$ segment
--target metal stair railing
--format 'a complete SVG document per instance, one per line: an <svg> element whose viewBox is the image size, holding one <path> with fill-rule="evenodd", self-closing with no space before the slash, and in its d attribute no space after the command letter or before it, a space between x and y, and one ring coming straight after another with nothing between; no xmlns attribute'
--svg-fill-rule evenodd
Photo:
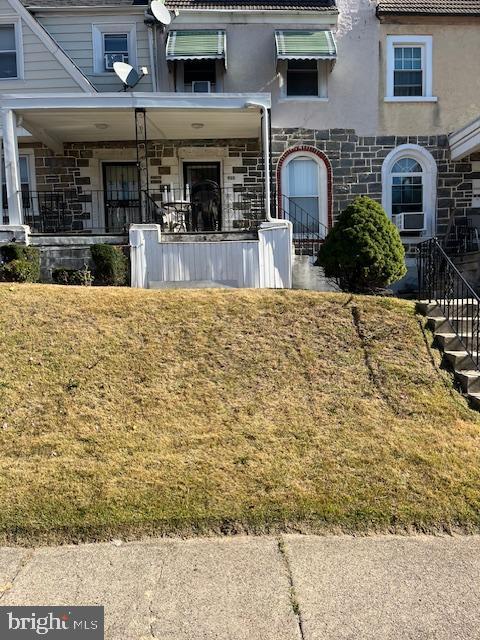
<svg viewBox="0 0 480 640"><path fill-rule="evenodd" d="M480 371L480 298L471 286L465 279L441 246L437 239L433 238L418 245L417 264L418 269L419 299L435 302L440 309L473 362L476 369Z"/></svg>
<svg viewBox="0 0 480 640"><path fill-rule="evenodd" d="M328 228L309 212L308 212L286 195L282 195L280 206L280 217L287 219L293 224L293 239L296 252L300 255L315 255L324 241L328 233Z"/></svg>

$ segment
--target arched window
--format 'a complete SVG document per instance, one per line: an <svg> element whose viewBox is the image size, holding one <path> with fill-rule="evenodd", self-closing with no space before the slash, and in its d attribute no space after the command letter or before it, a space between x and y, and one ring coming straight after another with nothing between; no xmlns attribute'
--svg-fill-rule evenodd
<svg viewBox="0 0 480 640"><path fill-rule="evenodd" d="M435 161L428 151L417 145L401 145L388 154L383 164L382 171L382 180L383 186L382 203L387 213L403 235L408 236L430 236L435 234L436 204L436 182L437 170Z"/></svg>
<svg viewBox="0 0 480 640"><path fill-rule="evenodd" d="M328 176L327 167L324 161L314 153L303 150L289 153L282 164L280 192L282 197L282 207L284 216L292 221L294 235L309 233L324 235L324 230L328 225Z"/></svg>

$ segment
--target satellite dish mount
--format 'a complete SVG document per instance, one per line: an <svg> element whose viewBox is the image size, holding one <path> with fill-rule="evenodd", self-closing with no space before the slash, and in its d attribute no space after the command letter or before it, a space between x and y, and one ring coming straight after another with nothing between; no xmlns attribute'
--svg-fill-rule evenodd
<svg viewBox="0 0 480 640"><path fill-rule="evenodd" d="M122 82L124 87L124 91L133 88L137 85L141 78L148 74L148 71L146 67L142 67L140 73L130 65L124 62L114 62L113 67L114 71L119 78Z"/></svg>

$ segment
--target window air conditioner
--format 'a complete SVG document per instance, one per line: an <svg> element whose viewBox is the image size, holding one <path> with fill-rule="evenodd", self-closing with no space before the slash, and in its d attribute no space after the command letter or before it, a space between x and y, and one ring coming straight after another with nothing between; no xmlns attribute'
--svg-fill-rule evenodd
<svg viewBox="0 0 480 640"><path fill-rule="evenodd" d="M211 82L209 81L192 81L192 92L205 93L210 93L211 91Z"/></svg>
<svg viewBox="0 0 480 640"><path fill-rule="evenodd" d="M113 70L113 64L116 62L124 62L128 63L128 53L107 53L104 55L105 69L108 70Z"/></svg>
<svg viewBox="0 0 480 640"><path fill-rule="evenodd" d="M393 214L393 223L396 225L400 232L420 232L425 231L425 217L423 212L403 212L398 214Z"/></svg>

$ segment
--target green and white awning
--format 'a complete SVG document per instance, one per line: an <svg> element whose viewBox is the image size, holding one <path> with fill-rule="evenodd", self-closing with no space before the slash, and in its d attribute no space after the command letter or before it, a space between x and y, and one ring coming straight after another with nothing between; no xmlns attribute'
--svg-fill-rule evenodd
<svg viewBox="0 0 480 640"><path fill-rule="evenodd" d="M225 59L226 53L226 35L224 30L173 30L168 33L166 49L166 56L168 61L179 60L218 59Z"/></svg>
<svg viewBox="0 0 480 640"><path fill-rule="evenodd" d="M278 60L336 60L337 54L336 46L333 34L330 30L321 30L317 31L303 30L283 30L275 32L277 55Z"/></svg>

